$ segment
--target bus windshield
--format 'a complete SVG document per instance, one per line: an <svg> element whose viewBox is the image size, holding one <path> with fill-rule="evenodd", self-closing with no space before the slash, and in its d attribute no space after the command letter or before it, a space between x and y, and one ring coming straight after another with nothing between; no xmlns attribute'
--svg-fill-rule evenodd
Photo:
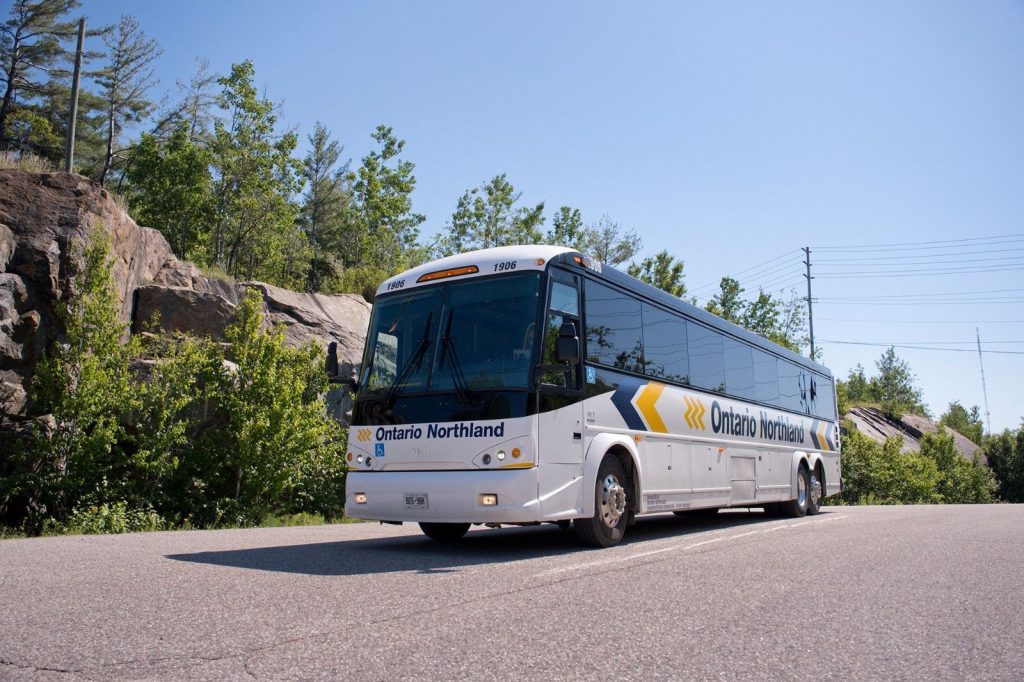
<svg viewBox="0 0 1024 682"><path fill-rule="evenodd" d="M528 389L540 289L540 272L527 272L487 279L446 282L379 297L375 305L356 399L393 402L400 396L428 393L452 392L469 401L477 391L491 389Z"/></svg>

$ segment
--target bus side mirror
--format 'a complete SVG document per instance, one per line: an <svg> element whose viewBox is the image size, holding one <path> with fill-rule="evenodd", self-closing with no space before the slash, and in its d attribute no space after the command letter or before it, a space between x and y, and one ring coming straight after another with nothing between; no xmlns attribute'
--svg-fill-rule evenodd
<svg viewBox="0 0 1024 682"><path fill-rule="evenodd" d="M580 357L580 347L579 340L574 323L570 322L564 322L561 326L556 340L555 357L557 362L574 365L579 363Z"/></svg>

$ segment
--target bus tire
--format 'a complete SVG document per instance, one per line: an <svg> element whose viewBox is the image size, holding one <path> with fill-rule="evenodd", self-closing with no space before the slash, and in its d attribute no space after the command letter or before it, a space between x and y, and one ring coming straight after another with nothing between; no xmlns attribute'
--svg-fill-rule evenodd
<svg viewBox="0 0 1024 682"><path fill-rule="evenodd" d="M614 455L605 455L599 468L595 486L595 512L592 517L575 520L573 524L580 542L584 545L598 547L612 547L622 540L628 523L631 498L628 481L621 463Z"/></svg>
<svg viewBox="0 0 1024 682"><path fill-rule="evenodd" d="M824 485L822 472L819 463L810 475L808 491L808 500L807 515L817 515L820 511L823 498L823 485Z"/></svg>
<svg viewBox="0 0 1024 682"><path fill-rule="evenodd" d="M421 522L419 525L424 534L435 541L446 543L454 542L462 538L468 530L470 525L469 523L437 523Z"/></svg>
<svg viewBox="0 0 1024 682"><path fill-rule="evenodd" d="M795 499L780 503L780 511L785 516L796 518L803 517L808 512L809 500L810 478L806 464L802 463L798 467L797 482L797 496Z"/></svg>

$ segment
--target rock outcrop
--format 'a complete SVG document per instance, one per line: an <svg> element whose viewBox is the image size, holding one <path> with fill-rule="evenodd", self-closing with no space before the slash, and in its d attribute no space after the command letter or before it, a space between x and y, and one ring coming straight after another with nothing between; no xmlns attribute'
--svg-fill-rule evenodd
<svg viewBox="0 0 1024 682"><path fill-rule="evenodd" d="M934 434L938 432L938 424L924 417L909 414L897 421L890 419L879 409L870 407L857 407L844 414L844 418L850 420L859 432L880 443L891 437L901 438L904 442L902 449L905 453L920 450L920 441L924 434L929 433ZM980 452L979 446L958 432L946 428L954 437L956 447L965 458L972 461Z"/></svg>
<svg viewBox="0 0 1024 682"><path fill-rule="evenodd" d="M84 177L63 173L33 173L3 168L0 172L0 424L24 419L28 411L27 386L37 360L64 332L58 311L72 292L74 277L82 268L81 248L94 230L105 234L112 248L114 285L121 319L138 333L156 318L160 330L221 338L244 288L254 288L262 294L267 324L282 324L287 342L297 345L315 338L325 346L336 343L340 371L327 401L336 417L342 418L349 406L346 397L357 370L371 307L361 297L352 295L331 296L293 292L258 282L238 284L206 276L193 264L178 260L159 231L137 225L108 192Z"/></svg>

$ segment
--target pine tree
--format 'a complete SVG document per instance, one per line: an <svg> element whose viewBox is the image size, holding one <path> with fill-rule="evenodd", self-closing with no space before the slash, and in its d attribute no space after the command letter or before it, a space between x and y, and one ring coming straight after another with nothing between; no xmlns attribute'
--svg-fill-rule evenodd
<svg viewBox="0 0 1024 682"><path fill-rule="evenodd" d="M419 226L426 217L413 211L411 194L415 188L414 163L400 158L406 142L395 136L392 128L380 124L372 136L379 146L364 157L359 168L346 176L352 187L352 197L346 230L350 236L341 256L345 270L341 285L341 290L360 293L371 301L378 284L394 274L426 260L427 252L418 244Z"/></svg>
<svg viewBox="0 0 1024 682"><path fill-rule="evenodd" d="M104 131L105 149L98 178L99 184L104 185L119 156L127 150L120 149L120 136L125 125L142 121L151 112L152 104L146 97L146 93L154 83L151 64L162 52L156 41L147 39L140 29L136 20L130 16L122 16L116 32L104 36L104 42L110 51L108 65L93 76L101 89L100 96L104 102Z"/></svg>
<svg viewBox="0 0 1024 682"><path fill-rule="evenodd" d="M3 98L0 104L0 148L34 152L39 151L27 146L40 135L46 136L53 131L40 130L46 117L38 116L39 99L47 96L51 88L52 75L66 65L69 55L62 43L76 34L77 26L75 22L60 21L63 17L80 5L79 0L13 0L10 17L0 28L0 68L2 68ZM11 131L12 117L28 130ZM19 117L19 109L28 109Z"/></svg>
<svg viewBox="0 0 1024 682"><path fill-rule="evenodd" d="M330 132L318 121L309 137L310 150L305 159L304 174L308 188L299 215L300 224L311 246L312 254L306 280L306 291L320 291L326 280L336 278L340 266L340 255L346 248L345 240L349 217L349 206L351 202L351 190L346 179L349 173L348 163L337 167L344 148L336 141L331 139Z"/></svg>
<svg viewBox="0 0 1024 682"><path fill-rule="evenodd" d="M894 347L890 347L876 363L880 374L871 381L871 395L880 403L885 414L892 419L901 419L903 414L910 412L924 412L920 390L913 385L915 377L908 363L895 354Z"/></svg>

